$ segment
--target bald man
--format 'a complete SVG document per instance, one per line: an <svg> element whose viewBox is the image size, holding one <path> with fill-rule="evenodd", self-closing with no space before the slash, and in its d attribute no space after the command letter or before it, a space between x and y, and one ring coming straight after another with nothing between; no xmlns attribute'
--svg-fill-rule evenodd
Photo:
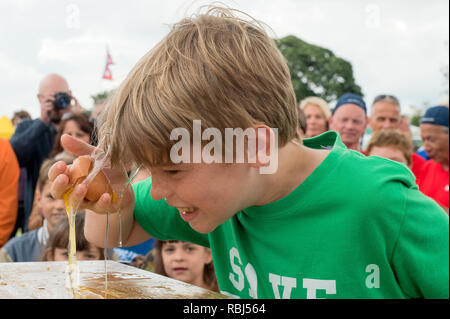
<svg viewBox="0 0 450 319"><path fill-rule="evenodd" d="M58 130L58 125L63 115L69 112L80 112L81 108L77 101L72 95L67 82L63 77L57 74L49 74L42 79L39 85L37 96L41 109L41 114L39 118L34 120L24 120L19 124L10 140L18 161L21 168L25 168L26 174L26 182L24 194L24 216L18 216L18 220L21 220L21 225L16 225L24 231L28 230L27 226L28 218L32 208L34 196L34 192L39 174L39 170L43 161L47 158L53 147L55 137ZM57 103L55 97L56 93L65 93L68 97L67 101L69 103L64 107Z"/></svg>

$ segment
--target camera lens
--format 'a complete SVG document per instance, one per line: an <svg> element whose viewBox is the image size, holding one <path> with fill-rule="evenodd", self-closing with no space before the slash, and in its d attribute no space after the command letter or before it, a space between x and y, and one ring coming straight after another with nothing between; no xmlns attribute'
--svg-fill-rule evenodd
<svg viewBox="0 0 450 319"><path fill-rule="evenodd" d="M55 108L60 109L64 109L70 105L71 99L71 98L67 93L63 92L58 92L60 93L56 93L54 97L55 99L54 104Z"/></svg>

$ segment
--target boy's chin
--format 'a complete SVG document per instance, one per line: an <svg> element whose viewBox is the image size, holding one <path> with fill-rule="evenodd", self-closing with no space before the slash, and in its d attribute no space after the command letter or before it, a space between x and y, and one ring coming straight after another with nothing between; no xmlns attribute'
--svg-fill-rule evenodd
<svg viewBox="0 0 450 319"><path fill-rule="evenodd" d="M216 229L218 225L213 225L197 223L196 221L192 221L194 222L189 222L190 227L198 233L207 234L215 230Z"/></svg>

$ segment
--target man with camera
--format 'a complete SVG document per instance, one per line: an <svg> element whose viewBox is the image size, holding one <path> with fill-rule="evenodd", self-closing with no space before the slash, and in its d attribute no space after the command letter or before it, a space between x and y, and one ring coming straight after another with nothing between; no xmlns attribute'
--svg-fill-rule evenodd
<svg viewBox="0 0 450 319"><path fill-rule="evenodd" d="M81 113L82 109L77 100L73 97L66 80L58 74L49 74L42 79L39 86L39 91L37 95L41 108L41 113L40 118L32 120L24 120L19 124L10 140L20 166L26 169L26 182L24 196L24 216L19 217L21 224L17 227L21 227L23 232L27 231L28 218L31 212L34 198L34 193L42 162L47 158L54 145L54 140L58 130L58 125L64 114L71 112L74 113Z"/></svg>

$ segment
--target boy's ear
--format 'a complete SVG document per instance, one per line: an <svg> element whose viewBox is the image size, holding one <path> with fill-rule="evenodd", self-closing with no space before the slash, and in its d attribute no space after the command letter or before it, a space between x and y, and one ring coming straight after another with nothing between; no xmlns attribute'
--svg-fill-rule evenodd
<svg viewBox="0 0 450 319"><path fill-rule="evenodd" d="M274 130L263 124L260 124L253 127L255 131L254 138L255 138L254 142L249 139L248 148L248 162L250 166L257 168L270 165L270 161L271 155L277 150L275 150L277 143L275 143L276 139L278 138L274 131Z"/></svg>

